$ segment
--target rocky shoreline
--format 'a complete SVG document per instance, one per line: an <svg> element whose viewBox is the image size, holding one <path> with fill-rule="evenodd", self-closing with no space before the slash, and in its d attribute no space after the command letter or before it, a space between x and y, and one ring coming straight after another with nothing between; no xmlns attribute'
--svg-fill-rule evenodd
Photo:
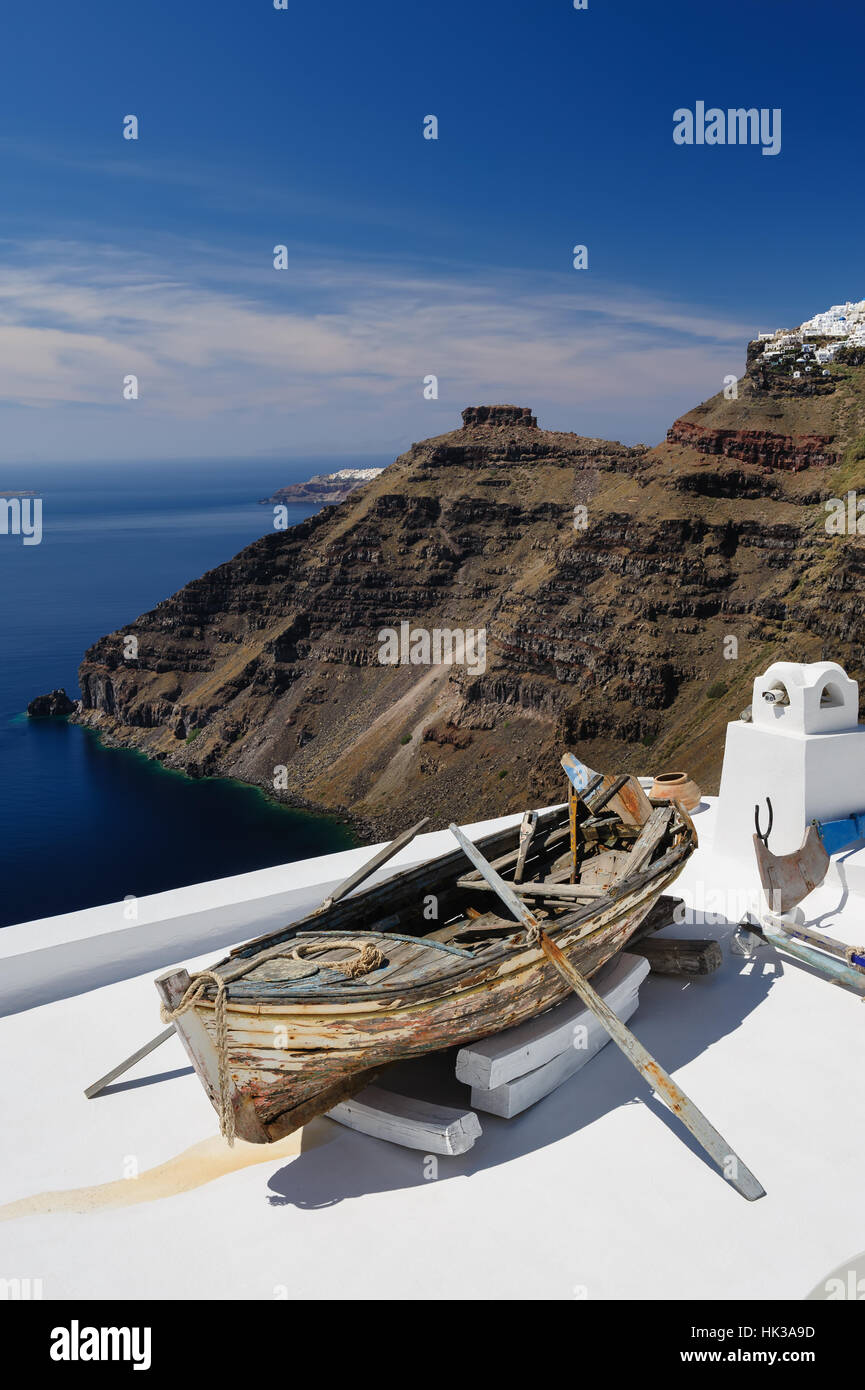
<svg viewBox="0 0 865 1390"><path fill-rule="evenodd" d="M206 777L222 777L237 781L260 792L269 803L279 808L306 812L314 816L325 816L346 826L358 844L370 843L376 839L376 826L356 815L347 807L326 807L298 796L278 794L272 787L234 777L225 772L215 771L205 773L193 766L177 767L165 757L136 747L116 729L103 722L97 724L84 717L79 700L73 707L74 717L69 721L81 726L105 749L137 752L150 761L172 772L180 771L194 781Z"/></svg>

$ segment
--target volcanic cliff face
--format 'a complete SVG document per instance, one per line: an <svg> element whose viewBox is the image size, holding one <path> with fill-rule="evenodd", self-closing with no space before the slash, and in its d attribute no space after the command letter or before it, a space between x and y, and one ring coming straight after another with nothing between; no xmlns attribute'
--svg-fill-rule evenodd
<svg viewBox="0 0 865 1390"><path fill-rule="evenodd" d="M684 767L709 790L718 782L725 724L749 702L752 677L774 659L839 659L855 677L863 670L865 538L826 535L824 500L865 484L865 368L835 365L827 389L807 395L762 375L755 356L734 400L717 396L673 424L666 442L651 450L540 429L529 410L511 405L469 408L462 428L416 445L346 501L289 530L268 535L89 650L81 668L82 720L108 737L195 775L228 774L258 784L284 800L347 812L381 835L430 813L434 823L475 818L561 798L560 751L575 747L593 766L641 771ZM386 629L404 658L425 657L423 634L471 630L465 664L384 664ZM478 659L477 631L486 632L485 661Z"/></svg>

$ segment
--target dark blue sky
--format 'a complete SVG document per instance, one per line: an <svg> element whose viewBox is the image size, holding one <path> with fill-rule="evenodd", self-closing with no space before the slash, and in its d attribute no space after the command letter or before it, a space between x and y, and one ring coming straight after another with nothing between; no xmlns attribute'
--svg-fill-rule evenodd
<svg viewBox="0 0 865 1390"><path fill-rule="evenodd" d="M724 373L742 370L745 338L865 294L862 254L862 7L849 1L738 0L726 5L593 0L580 12L567 0L526 3L290 3L282 12L269 0L65 4L10 7L4 18L0 120L4 196L0 237L0 447L4 459L170 456L330 449L386 452L454 424L463 405L505 398L537 408L544 424L653 443L676 413L719 390ZM708 106L781 108L782 148L774 158L751 146L680 147L672 141L673 111L701 100ZM141 120L138 142L122 140L122 118L132 112ZM121 400L122 377L139 375L140 400ZM289 270L274 271L271 251L278 242L289 247ZM431 112L440 120L438 141L422 139L422 118ZM572 270L571 247L589 247L589 270ZM421 396L426 374L439 377L438 401Z"/></svg>

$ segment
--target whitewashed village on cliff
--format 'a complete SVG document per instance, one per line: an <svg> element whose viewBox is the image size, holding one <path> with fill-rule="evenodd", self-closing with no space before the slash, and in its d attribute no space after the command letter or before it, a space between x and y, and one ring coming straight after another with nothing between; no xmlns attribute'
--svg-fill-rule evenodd
<svg viewBox="0 0 865 1390"><path fill-rule="evenodd" d="M865 299L832 306L827 310L818 313L792 330L779 329L759 334L756 342L764 344L762 356L764 361L782 368L791 368L794 379L819 367L824 375L829 375L828 366L844 348L865 347Z"/></svg>

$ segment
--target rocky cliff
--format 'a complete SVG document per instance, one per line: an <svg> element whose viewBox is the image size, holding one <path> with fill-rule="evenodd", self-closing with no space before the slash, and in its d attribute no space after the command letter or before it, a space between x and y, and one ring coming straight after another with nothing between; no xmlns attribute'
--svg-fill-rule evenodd
<svg viewBox="0 0 865 1390"><path fill-rule="evenodd" d="M529 409L511 406L470 407L459 429L416 445L344 502L287 531L269 534L88 651L81 668L82 720L107 737L195 775L228 774L260 785L285 801L350 812L371 832L385 834L427 813L436 824L500 813L561 796L560 752L567 746L609 770L686 769L709 790L718 782L725 723L749 703L752 677L772 659L839 659L861 679L865 654L865 538L826 535L824 500L865 485L865 367L836 363L819 392L806 394L762 370L755 352L732 401L719 394L674 423L665 442L651 450L539 428ZM441 633L467 633L463 664L426 664Z"/></svg>

